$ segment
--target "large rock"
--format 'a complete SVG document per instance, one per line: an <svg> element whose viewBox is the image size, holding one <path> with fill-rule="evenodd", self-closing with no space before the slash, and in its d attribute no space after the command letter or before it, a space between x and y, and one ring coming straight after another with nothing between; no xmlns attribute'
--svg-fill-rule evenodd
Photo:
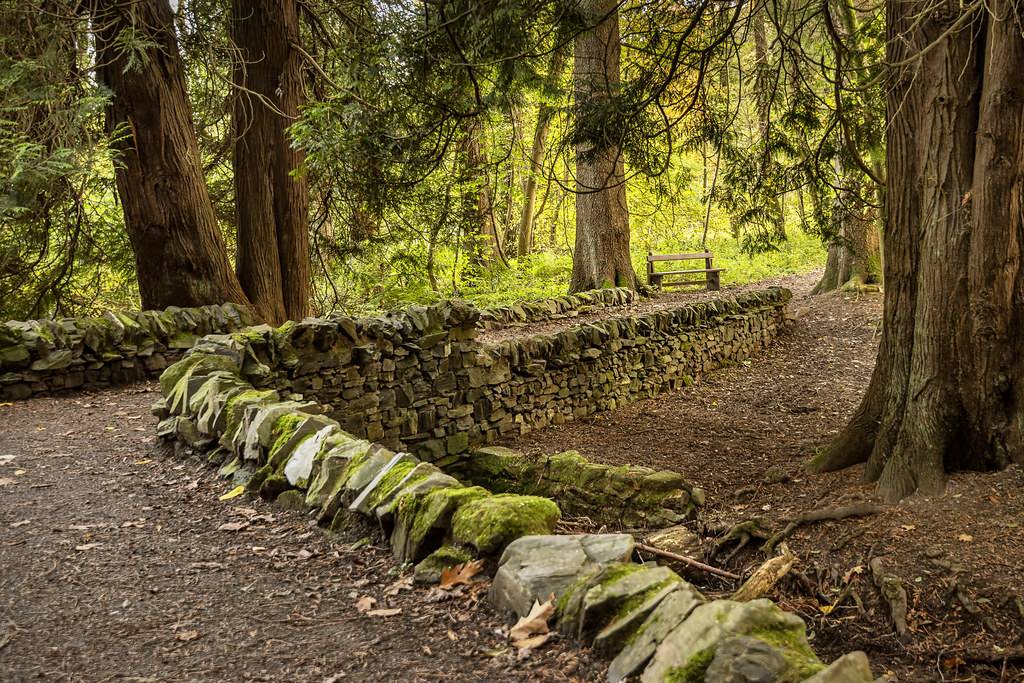
<svg viewBox="0 0 1024 683"><path fill-rule="evenodd" d="M706 602L706 598L694 587L687 583L683 583L674 591L663 599L631 636L628 642L613 660L608 669L607 680L611 683L616 683L641 670L655 652L659 644L689 616L696 607Z"/></svg>
<svg viewBox="0 0 1024 683"><path fill-rule="evenodd" d="M780 650L757 638L740 635L724 639L715 651L714 656L704 675L704 680L719 683L775 683L781 679L787 668L786 660Z"/></svg>
<svg viewBox="0 0 1024 683"><path fill-rule="evenodd" d="M728 600L720 600L698 606L688 618L662 641L642 676L641 683L676 683L705 681L705 675L715 658L716 651L723 642L735 636L749 636L757 639L777 650L785 662L785 666L773 683L798 683L820 671L825 667L812 651L806 639L805 625L799 617L784 611L766 598L740 603Z"/></svg>
<svg viewBox="0 0 1024 683"><path fill-rule="evenodd" d="M490 599L500 609L512 611L521 616L527 614L535 601L543 602L553 595L558 598L583 575L607 564L628 561L634 549L633 537L626 534L601 534L577 536L525 536L510 543L502 554L490 591Z"/></svg>
<svg viewBox="0 0 1024 683"><path fill-rule="evenodd" d="M530 535L545 535L551 533L560 516L559 508L554 502L546 498L508 494L501 494L473 501L459 508L452 518L452 536L456 542L474 547L482 554L495 553L517 538Z"/></svg>
<svg viewBox="0 0 1024 683"><path fill-rule="evenodd" d="M456 485L435 487L421 496L417 490L399 493L395 498L395 524L391 539L392 551L397 562L402 563L418 560L422 553L422 546L430 535L442 535L450 528L452 515L463 505L491 494L481 487L464 487Z"/></svg>

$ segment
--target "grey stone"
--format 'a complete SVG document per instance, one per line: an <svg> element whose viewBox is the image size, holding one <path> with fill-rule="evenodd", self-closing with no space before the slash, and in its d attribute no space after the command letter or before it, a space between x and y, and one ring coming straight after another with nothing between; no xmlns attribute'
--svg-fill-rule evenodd
<svg viewBox="0 0 1024 683"><path fill-rule="evenodd" d="M284 467L284 474L289 483L303 489L307 488L310 475L312 471L314 459L318 456L325 440L332 434L340 430L336 424L328 423L309 438L304 440L293 450Z"/></svg>
<svg viewBox="0 0 1024 683"><path fill-rule="evenodd" d="M627 534L596 534L576 536L553 535L549 536L526 536L515 540L507 546L499 560L499 565L490 589L490 599L500 609L514 612L520 616L527 614L535 600L543 602L553 594L557 600L574 583L586 574L596 572L601 566L628 560L633 550L633 537Z"/></svg>
<svg viewBox="0 0 1024 683"><path fill-rule="evenodd" d="M391 458L369 483L362 490L349 506L349 511L359 512L363 514L370 514L371 511L370 504L371 497L377 487L383 481L390 471L401 463L409 463L418 464L417 458L407 453L396 453Z"/></svg>
<svg viewBox="0 0 1024 683"><path fill-rule="evenodd" d="M786 662L782 652L761 640L747 636L740 635L723 639L716 650L714 657L705 674L705 680L714 681L718 683L776 683L786 668Z"/></svg>
<svg viewBox="0 0 1024 683"><path fill-rule="evenodd" d="M833 663L804 682L805 683L871 683L875 680L872 674L867 656L862 651L855 651L847 654L834 661Z"/></svg>
<svg viewBox="0 0 1024 683"><path fill-rule="evenodd" d="M662 640L641 678L642 683L663 683L672 679L673 672L692 669L702 664L710 665L709 653L713 654L724 640L736 635L767 636L762 639L781 650L787 666L783 674L785 680L803 680L824 668L808 644L803 621L797 616L784 611L766 598L741 603L728 600L719 600L698 606L686 620Z"/></svg>
<svg viewBox="0 0 1024 683"><path fill-rule="evenodd" d="M410 496L421 497L433 490L444 488L455 488L461 486L458 480L444 473L432 464L421 462L410 472L396 488L377 505L373 512L378 519L389 520L393 517L397 503L404 496Z"/></svg>
<svg viewBox="0 0 1024 683"><path fill-rule="evenodd" d="M701 540L697 535L685 526L680 525L661 530L647 537L646 544L670 552L690 557L698 557L701 553Z"/></svg>
<svg viewBox="0 0 1024 683"><path fill-rule="evenodd" d="M663 599L638 628L630 640L609 665L607 680L611 683L616 683L637 672L644 666L654 653L659 643L688 617L697 606L706 602L706 598L692 585L684 582L675 590Z"/></svg>

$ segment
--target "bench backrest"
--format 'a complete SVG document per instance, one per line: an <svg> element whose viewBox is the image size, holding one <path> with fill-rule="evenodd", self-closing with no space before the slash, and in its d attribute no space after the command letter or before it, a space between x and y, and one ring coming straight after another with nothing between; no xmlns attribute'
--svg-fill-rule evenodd
<svg viewBox="0 0 1024 683"><path fill-rule="evenodd" d="M657 254L649 253L647 257L647 262L665 261L686 260L709 259L713 258L713 254L709 252L701 253L666 254Z"/></svg>

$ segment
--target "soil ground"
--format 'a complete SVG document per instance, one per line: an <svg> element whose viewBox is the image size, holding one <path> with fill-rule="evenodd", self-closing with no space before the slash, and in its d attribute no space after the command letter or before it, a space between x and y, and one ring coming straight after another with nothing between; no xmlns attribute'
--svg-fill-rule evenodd
<svg viewBox="0 0 1024 683"><path fill-rule="evenodd" d="M458 681L598 681L601 662L565 641L551 641L542 649L519 656L501 631L508 626L484 598L485 583L449 592L418 587L387 595L409 571L395 566L384 539L373 529L353 528L338 538L328 538L305 516L243 497L218 501L230 487L196 459L179 461L155 443L149 407L159 396L152 386L54 398L41 398L0 406L0 680L129 681ZM373 609L402 609L394 616L368 616L354 606L364 595L378 600Z"/></svg>
<svg viewBox="0 0 1024 683"><path fill-rule="evenodd" d="M398 590L404 571L393 563L378 529L356 528L328 538L303 515L244 498L217 500L229 487L198 460L178 460L155 442L149 406L157 396L152 385L0 405L0 680L147 681L295 680L300 681L598 681L603 666L587 652L558 639L522 656L507 647L506 622L482 600L483 583L449 593L420 587ZM822 507L872 500L872 486L860 483L860 470L808 476L802 466L848 419L870 377L877 342L880 296L807 295L817 273L776 281L795 290L790 328L769 350L748 362L712 373L688 389L517 439L509 444L534 453L576 449L598 462L642 464L682 472L707 492L707 507L698 531L706 537L705 559L748 572L766 559L755 540L728 561L731 544L714 551L714 536L739 522L760 518L762 527L777 532L787 517ZM942 498L914 498L870 516L802 525L786 541L801 561L771 596L807 620L815 647L827 660L856 647L868 651L877 672L899 681L1024 681L1024 470L1016 467L996 474L965 473L954 476ZM866 566L882 556L909 592L908 639L897 640ZM700 293L677 293L591 316L610 317L708 297ZM590 317L501 331L516 335L550 332ZM355 608L366 595L377 600L376 609L402 609L392 616L367 616ZM710 595L728 595L736 586L707 581L695 578Z"/></svg>
<svg viewBox="0 0 1024 683"><path fill-rule="evenodd" d="M861 483L862 467L825 475L807 474L803 465L843 427L858 404L871 376L878 340L882 295L834 293L810 297L817 272L785 281L794 291L789 329L766 352L742 364L710 373L691 387L576 422L536 431L503 444L536 454L576 449L591 460L613 464L636 464L681 472L708 494L701 529L705 559L749 572L766 559L757 538L727 563L733 544L716 548L715 536L741 522L757 518L769 533L783 529L787 519L807 511L860 502L875 502L872 485ZM1024 469L1016 466L998 473L958 473L951 478L944 496L933 498L916 496L869 516L801 525L787 540L800 562L772 596L807 620L816 649L829 659L853 648L867 651L878 673L888 672L898 681L1024 681ZM898 640L867 566L874 557L883 557L888 569L900 577L909 597L908 639ZM728 594L735 586L704 583L709 593Z"/></svg>

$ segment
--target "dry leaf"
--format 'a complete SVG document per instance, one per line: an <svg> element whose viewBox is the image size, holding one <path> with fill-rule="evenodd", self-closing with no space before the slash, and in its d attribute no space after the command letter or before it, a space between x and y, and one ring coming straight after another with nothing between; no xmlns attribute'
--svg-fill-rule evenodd
<svg viewBox="0 0 1024 683"><path fill-rule="evenodd" d="M447 629L447 636L450 641L458 641L459 639L458 635L453 631L451 629Z"/></svg>
<svg viewBox="0 0 1024 683"><path fill-rule="evenodd" d="M32 521L27 519L16 522L10 524L10 527L15 528L23 526L28 524Z"/></svg>
<svg viewBox="0 0 1024 683"><path fill-rule="evenodd" d="M218 501L219 500L223 501L232 499L241 495L246 491L245 486L240 485L236 487L228 492L218 497ZM198 480L196 480L196 484L198 484Z"/></svg>
<svg viewBox="0 0 1024 683"><path fill-rule="evenodd" d="M514 641L524 640L536 634L543 634L548 633L549 629L547 621L553 614L555 610L553 600L549 600L542 604L536 600L528 615L521 618L512 628L509 633L509 637Z"/></svg>
<svg viewBox="0 0 1024 683"><path fill-rule="evenodd" d="M393 608L389 609L385 609L371 610L366 612L367 616L374 617L387 617L394 616L402 612L402 608Z"/></svg>
<svg viewBox="0 0 1024 683"><path fill-rule="evenodd" d="M217 530L220 531L228 531L232 532L241 530L249 526L249 522L245 521L243 522L231 522L225 523L219 526Z"/></svg>
<svg viewBox="0 0 1024 683"><path fill-rule="evenodd" d="M75 547L75 551L87 551L95 548L102 547L103 543L86 543L88 544L79 545Z"/></svg>
<svg viewBox="0 0 1024 683"><path fill-rule="evenodd" d="M9 478L0 478L0 487L3 487L13 485L16 483L16 480Z"/></svg>
<svg viewBox="0 0 1024 683"><path fill-rule="evenodd" d="M365 613L370 610L377 601L375 598L368 596L363 596L356 601L355 608L361 613Z"/></svg>
<svg viewBox="0 0 1024 683"><path fill-rule="evenodd" d="M182 642L188 642L197 639L199 636L199 632L196 630L188 630L177 634L176 639Z"/></svg>
<svg viewBox="0 0 1024 683"><path fill-rule="evenodd" d="M513 641L513 645L521 650L528 650L538 648L549 640L552 635L550 632L538 635L523 639Z"/></svg>
<svg viewBox="0 0 1024 683"><path fill-rule="evenodd" d="M444 590L448 590L456 586L464 584L469 584L471 579L482 570L483 563L482 559L469 562L463 563L442 571L440 582L438 587Z"/></svg>
<svg viewBox="0 0 1024 683"><path fill-rule="evenodd" d="M385 595L394 596L403 590L411 590L413 585L413 579L411 575L397 580L383 591Z"/></svg>
<svg viewBox="0 0 1024 683"><path fill-rule="evenodd" d="M961 533L957 537L959 541L964 542L973 542L973 536L965 533Z"/></svg>

